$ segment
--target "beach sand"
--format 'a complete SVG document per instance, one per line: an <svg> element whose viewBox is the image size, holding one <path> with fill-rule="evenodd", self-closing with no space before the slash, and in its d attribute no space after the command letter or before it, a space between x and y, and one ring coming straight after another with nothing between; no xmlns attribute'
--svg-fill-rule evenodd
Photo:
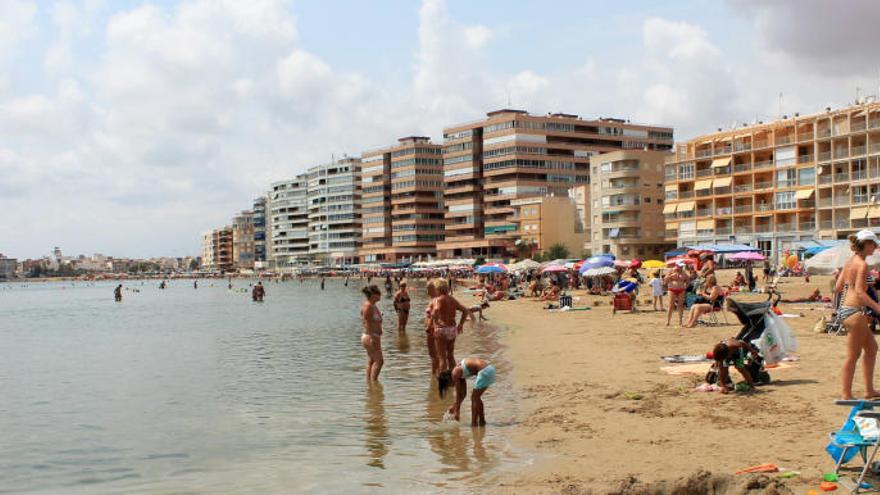
<svg viewBox="0 0 880 495"><path fill-rule="evenodd" d="M492 493L670 493L744 493L749 486L765 488L754 493L801 493L818 486L822 474L834 468L824 449L830 432L840 427L848 410L833 403L840 393L840 372L845 350L845 338L814 333L813 327L819 317L831 313L823 304L779 304L784 313L799 313L805 317L786 319L798 338L800 360L795 367L770 372L774 382L746 395L694 392L703 376L674 376L661 372L663 354L704 354L723 338L734 335L741 329L734 315L727 314L728 325L683 329L665 326L665 313L652 312L644 285L639 302L644 312L611 314L610 297L590 296L576 290L575 306L592 306L590 311L554 313L542 309L544 303L528 299L495 303L486 315L507 329L503 338L514 366L514 384L523 396L524 414L513 438L514 444L535 454L533 463L503 477ZM812 277L809 285L801 278L782 279L779 287L786 298L804 296L817 287L828 296L830 277ZM802 474L783 483L772 476L732 476L739 469L770 462ZM720 272L718 281L724 286L733 278L733 271ZM855 394L862 394L861 368L856 373ZM763 300L763 295L742 295L743 300ZM491 399L487 396L487 408L491 415ZM731 368L737 382L742 378Z"/></svg>

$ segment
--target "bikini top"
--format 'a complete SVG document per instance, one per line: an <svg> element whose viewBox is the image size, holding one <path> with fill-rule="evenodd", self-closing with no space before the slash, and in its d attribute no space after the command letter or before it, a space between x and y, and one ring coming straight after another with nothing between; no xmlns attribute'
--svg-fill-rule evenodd
<svg viewBox="0 0 880 495"><path fill-rule="evenodd" d="M466 379L474 375L469 371L469 369L466 365L466 358L463 358L460 363L462 370L462 378Z"/></svg>

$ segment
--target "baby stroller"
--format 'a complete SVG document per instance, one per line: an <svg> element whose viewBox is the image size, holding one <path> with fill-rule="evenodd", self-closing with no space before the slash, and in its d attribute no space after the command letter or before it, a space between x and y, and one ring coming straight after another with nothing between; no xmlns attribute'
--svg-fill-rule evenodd
<svg viewBox="0 0 880 495"><path fill-rule="evenodd" d="M781 296L776 293L775 297L772 293L766 301L754 303L739 302L732 298L728 298L728 307L730 312L734 313L743 325L742 329L735 338L750 343L762 337L766 327L765 316L771 309L777 305ZM762 356L755 357L748 353L745 359L744 367L758 386L770 383L771 379L769 374L764 368L764 360ZM714 361L706 376L706 382L710 384L717 384L719 377L718 363Z"/></svg>

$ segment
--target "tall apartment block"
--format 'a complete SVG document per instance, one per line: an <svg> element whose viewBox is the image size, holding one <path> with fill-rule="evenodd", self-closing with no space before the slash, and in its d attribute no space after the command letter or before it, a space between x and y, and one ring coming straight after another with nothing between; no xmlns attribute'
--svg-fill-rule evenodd
<svg viewBox="0 0 880 495"><path fill-rule="evenodd" d="M665 161L672 154L667 151L622 150L595 156L591 160L590 212L588 249L592 255L607 253L626 258L658 258L675 245L665 240L665 219L663 214L665 193L664 188Z"/></svg>
<svg viewBox="0 0 880 495"><path fill-rule="evenodd" d="M268 217L269 233L267 243L267 256L270 263L279 269L288 267L293 263L307 260L309 249L309 217L307 191L307 179L305 175L301 175L292 180L275 182L271 186L271 190L268 194Z"/></svg>
<svg viewBox="0 0 880 495"><path fill-rule="evenodd" d="M678 145L665 170L666 222L666 239L679 245L719 242L734 242L752 245L771 255L777 255L797 241L809 239L840 239L862 228L880 226L880 206L871 206L880 191L880 103L870 102L807 116L796 115L767 123L761 123L709 134Z"/></svg>
<svg viewBox="0 0 880 495"><path fill-rule="evenodd" d="M357 252L360 246L361 230L360 208L361 202L360 180L361 162L360 158L346 158L310 168L307 172L308 252L310 257L324 260L334 264L349 264L357 262Z"/></svg>
<svg viewBox="0 0 880 495"><path fill-rule="evenodd" d="M673 146L672 128L634 124L624 120L604 118L587 120L568 114L533 115L521 110L504 109L487 114L487 119L445 128L443 148L446 222L445 240L437 246L439 256L447 258L484 256L497 257L513 254L517 225L511 220L514 212L510 201L528 196L567 195L570 188L590 181L589 159L594 155L624 149L670 150Z"/></svg>
<svg viewBox="0 0 880 495"><path fill-rule="evenodd" d="M253 236L254 246L254 269L263 269L268 268L267 237L272 237L268 234L272 226L267 220L267 210L268 196L261 196L253 200L253 222L254 232Z"/></svg>
<svg viewBox="0 0 880 495"><path fill-rule="evenodd" d="M359 252L362 262L389 262L416 261L437 255L437 243L444 239L443 175L442 146L431 143L428 137L406 137L398 140L396 145L362 153L361 187L362 199L362 246Z"/></svg>
<svg viewBox="0 0 880 495"><path fill-rule="evenodd" d="M234 216L232 220L232 260L233 268L237 270L253 270L255 261L254 220L254 213L250 210L245 210Z"/></svg>

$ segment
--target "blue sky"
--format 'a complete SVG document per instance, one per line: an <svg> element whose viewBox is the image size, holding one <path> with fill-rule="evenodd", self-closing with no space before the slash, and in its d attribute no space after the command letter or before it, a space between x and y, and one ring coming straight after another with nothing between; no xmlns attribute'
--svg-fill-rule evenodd
<svg viewBox="0 0 880 495"><path fill-rule="evenodd" d="M199 232L224 223L270 184L343 152L354 155L416 132L439 138L444 125L476 119L512 99L513 105L536 113L563 111L588 117L614 116L674 126L679 141L739 122L776 117L782 92L784 113L810 112L851 102L859 86L862 94L876 94L880 76L877 47L880 2L853 0L844 9L824 0L750 0L645 2L398 0L383 1L253 0L61 0L55 1L3 0L0 4L0 211L0 252L17 257L36 257L59 245L70 253L146 256L198 254Z"/></svg>

